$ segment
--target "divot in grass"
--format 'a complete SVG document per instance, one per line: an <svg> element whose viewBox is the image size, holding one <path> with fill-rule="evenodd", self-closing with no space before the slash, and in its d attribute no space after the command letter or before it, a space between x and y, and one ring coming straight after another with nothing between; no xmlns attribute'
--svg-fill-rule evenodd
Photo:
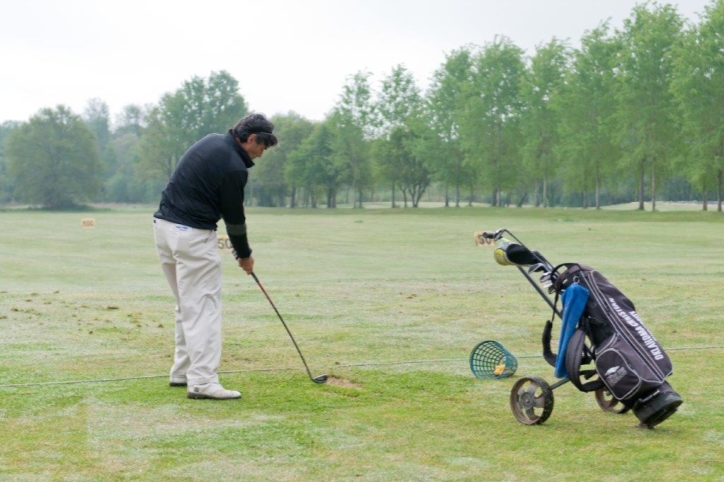
<svg viewBox="0 0 724 482"><path fill-rule="evenodd" d="M359 384L347 379L331 375L327 378L327 385L341 388L345 388L362 389L363 387Z"/></svg>

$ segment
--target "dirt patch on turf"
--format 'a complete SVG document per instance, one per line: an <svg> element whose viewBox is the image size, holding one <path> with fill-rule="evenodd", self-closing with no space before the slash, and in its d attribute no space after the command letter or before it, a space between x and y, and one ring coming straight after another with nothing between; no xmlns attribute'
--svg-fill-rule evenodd
<svg viewBox="0 0 724 482"><path fill-rule="evenodd" d="M350 380L334 376L329 376L327 380L327 384L333 386L343 388L347 388L362 389L363 387L359 384L355 383Z"/></svg>

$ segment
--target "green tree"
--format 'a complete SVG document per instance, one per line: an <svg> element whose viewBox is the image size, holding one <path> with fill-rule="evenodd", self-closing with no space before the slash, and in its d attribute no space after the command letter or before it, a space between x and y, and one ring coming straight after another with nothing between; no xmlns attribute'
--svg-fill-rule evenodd
<svg viewBox="0 0 724 482"><path fill-rule="evenodd" d="M707 195L710 188L715 187L717 194L717 210L722 212L722 186L724 174L724 59L722 55L724 51L724 0L716 0L706 7L699 25L688 30L680 46L675 50L673 79L671 87L679 109L683 134L680 143L684 148L679 158L680 171L703 193L703 209L707 210Z"/></svg>
<svg viewBox="0 0 724 482"><path fill-rule="evenodd" d="M407 119L418 111L421 105L421 94L412 74L405 66L400 64L394 67L388 76L384 77L374 110L378 113L377 124L383 137L390 134L394 128L404 125Z"/></svg>
<svg viewBox="0 0 724 482"><path fill-rule="evenodd" d="M371 161L370 139L374 135L376 118L375 106L372 100L372 92L369 82L370 73L361 71L348 80L343 88L343 92L331 115L335 131L335 139L333 145L335 156L344 164L349 172L350 189L356 194L356 199L353 203L354 207L362 207L364 191L373 186L373 179Z"/></svg>
<svg viewBox="0 0 724 482"><path fill-rule="evenodd" d="M294 176L288 175L292 154L299 149L302 143L312 132L314 124L310 121L296 113L290 112L285 115L276 115L271 119L275 126L275 133L279 140L279 144L265 152L263 157L253 169L249 184L250 190L256 197L260 206L285 206L287 195L290 199L290 207L295 207L296 201L296 191L298 183Z"/></svg>
<svg viewBox="0 0 724 482"><path fill-rule="evenodd" d="M552 102L562 87L564 76L568 72L570 55L569 50L565 44L555 38L546 44L537 47L529 68L523 78L521 90L521 97L524 104L524 114L521 119L522 134L525 139L522 152L527 174L526 178L535 182L535 206L549 207L548 190L549 180L554 176L558 167L558 159L554 152L558 142L559 112L552 107Z"/></svg>
<svg viewBox="0 0 724 482"><path fill-rule="evenodd" d="M59 106L55 109L43 109L26 123L12 131L8 140L7 151L9 166L9 172L15 181L17 198L21 201L41 205L51 209L60 209L73 207L82 202L94 199L100 189L103 166L101 162L95 135L82 120L80 116L73 114L66 106Z"/></svg>
<svg viewBox="0 0 724 482"><path fill-rule="evenodd" d="M553 105L558 115L558 141L555 151L561 160L559 174L565 183L565 192L582 194L584 208L588 206L589 193L593 192L596 210L601 208L601 191L605 181L611 178L620 155L620 150L614 140L612 121L616 109L614 73L620 45L610 32L607 21L584 35L581 41L581 48L574 51L571 65L559 90L559 94L553 100Z"/></svg>
<svg viewBox="0 0 724 482"><path fill-rule="evenodd" d="M238 92L238 83L227 71L213 72L207 80L195 76L175 92L165 94L158 105L151 109L146 119L147 126L143 132L140 150L139 174L144 177L168 179L180 158L189 147L205 136L212 133L224 133L242 117L248 113L245 100Z"/></svg>
<svg viewBox="0 0 724 482"><path fill-rule="evenodd" d="M122 202L127 203L156 201L158 192L163 188L163 182L152 179L141 180L136 173L136 167L140 160L139 147L140 137L130 130L122 130L115 131L108 147L113 153L116 162L108 174L104 186L105 199L112 202Z"/></svg>
<svg viewBox="0 0 724 482"><path fill-rule="evenodd" d="M128 132L140 137L141 131L145 124L146 113L141 106L134 104L129 104L124 106L121 113L117 114L115 122L116 126L113 132L114 135L122 135Z"/></svg>
<svg viewBox="0 0 724 482"><path fill-rule="evenodd" d="M121 112L115 117L115 127L111 134L107 149L111 154L105 158L114 162L108 164L106 176L103 187L104 199L113 202L144 202L157 201L158 192L164 187L165 179L159 178L150 178L137 173L140 160L140 138L145 126L146 110L138 105L130 104L123 107Z"/></svg>
<svg viewBox="0 0 724 482"><path fill-rule="evenodd" d="M673 67L672 49L681 36L683 21L672 5L655 5L650 8L647 4L634 7L631 17L624 21L624 28L619 34L622 46L620 59L617 104L619 108L617 119L619 143L624 147L623 163L631 171L636 172L639 183L639 209L644 210L645 178L648 169L650 182L649 187L653 211L656 206L657 179L666 175L670 160L668 153L674 148L673 141L676 137L676 109L671 90Z"/></svg>
<svg viewBox="0 0 724 482"><path fill-rule="evenodd" d="M15 121L5 121L0 126L0 203L6 203L12 200L14 187L8 172L8 167L5 150L6 141L12 131L20 126L22 123Z"/></svg>
<svg viewBox="0 0 724 482"><path fill-rule="evenodd" d="M408 120L419 113L422 108L422 98L421 93L411 73L402 65L397 65L388 76L382 80L382 85L375 104L376 111L379 113L378 120L380 142L375 150L377 157L377 167L378 177L383 181L389 183L392 189L392 208L396 207L395 189L400 186L401 179L400 175L402 171L404 162L414 158L405 152L405 145L401 142L392 142L392 133L406 127Z"/></svg>
<svg viewBox="0 0 724 482"><path fill-rule="evenodd" d="M439 134L429 122L429 118L423 110L416 115L409 117L405 126L396 128L392 133L390 141L398 149L399 163L401 169L399 177L400 188L403 194L403 198L406 206L408 195L411 201L413 208L417 208L422 196L431 183L432 179L432 172L441 155L440 149L441 145Z"/></svg>
<svg viewBox="0 0 724 482"><path fill-rule="evenodd" d="M520 115L522 107L520 88L525 69L522 50L506 37L496 37L495 41L487 44L473 59L473 74L465 89L466 107L460 119L466 154L466 160L477 175L484 186L491 190L491 204L495 206L503 205L502 193L512 190L518 182L521 167L520 156L520 147L522 140L520 130Z"/></svg>
<svg viewBox="0 0 724 482"><path fill-rule="evenodd" d="M430 88L426 96L426 105L431 127L438 134L439 142L431 141L428 145L430 152L436 154L435 158L430 162L430 167L435 178L443 183L445 187L445 207L449 206L448 186L454 186L455 192L455 206L460 207L461 188L465 180L470 177L470 172L464 164L464 155L459 122L459 113L464 110L464 99L463 90L466 83L470 81L472 70L472 55L471 48L465 47L454 51L447 55L444 64L434 72Z"/></svg>
<svg viewBox="0 0 724 482"><path fill-rule="evenodd" d="M313 131L301 144L299 149L293 152L290 157L291 164L289 169L290 175L297 179L304 191L305 198L303 202L305 206L317 207L321 195L325 195L327 208L336 208L336 197L338 189L343 183L345 174L340 164L335 162L333 145L334 141L334 129L329 119L323 122L315 124Z"/></svg>
<svg viewBox="0 0 724 482"><path fill-rule="evenodd" d="M110 111L108 105L100 99L93 98L89 100L83 115L84 120L91 130L95 133L99 146L99 150L102 154L111 138L110 124Z"/></svg>
<svg viewBox="0 0 724 482"><path fill-rule="evenodd" d="M114 150L110 145L111 140L110 111L108 105L100 99L96 98L92 98L88 102L82 117L88 126L95 134L101 158L106 167L102 197L108 201L107 193L105 191L106 183L111 176L117 171L117 161Z"/></svg>

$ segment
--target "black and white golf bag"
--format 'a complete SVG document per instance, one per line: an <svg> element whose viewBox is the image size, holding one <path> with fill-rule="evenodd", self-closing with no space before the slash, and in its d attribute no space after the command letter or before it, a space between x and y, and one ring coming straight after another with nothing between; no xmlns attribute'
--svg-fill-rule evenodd
<svg viewBox="0 0 724 482"><path fill-rule="evenodd" d="M563 302L561 337L559 341L559 356L553 355L550 350L551 322L547 323L543 336L544 356L558 371L565 372L575 386L580 390L586 392L598 390L604 387L618 400L635 414L642 425L652 427L662 422L676 411L682 400L665 379L674 371L671 361L659 343L644 325L633 304L626 296L595 269L581 264L564 264L553 269L553 273L563 270L560 274L554 274L551 289L555 294L554 308L560 296ZM580 369L593 362L594 369Z"/></svg>

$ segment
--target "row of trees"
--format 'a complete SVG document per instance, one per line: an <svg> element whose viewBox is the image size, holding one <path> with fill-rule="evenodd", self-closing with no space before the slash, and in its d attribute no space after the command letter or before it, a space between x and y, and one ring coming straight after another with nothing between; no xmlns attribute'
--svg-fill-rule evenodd
<svg viewBox="0 0 724 482"><path fill-rule="evenodd" d="M259 206L335 206L341 200L360 208L367 201L385 198L393 205L416 206L433 187L447 206L482 200L495 206L531 204L543 207L560 204L600 207L603 203L637 200L642 210L645 200L680 199L708 199L714 195L721 212L724 165L724 0L713 0L696 23L687 23L671 5L637 5L620 30L603 23L583 36L579 49L555 38L538 46L530 57L508 38L498 37L483 46L465 46L448 54L424 93L404 65L398 65L375 87L369 72L358 72L344 85L338 102L322 121L312 121L292 112L273 117L281 144L268 152L253 171L246 198ZM126 106L111 125L109 107L99 99L92 99L81 117L63 106L43 110L26 122L7 122L0 127L0 201L23 201L61 209L83 201L154 202L179 158L192 143L210 132L224 132L249 110L235 78L223 71L212 73L208 79L194 77L152 106Z"/></svg>

